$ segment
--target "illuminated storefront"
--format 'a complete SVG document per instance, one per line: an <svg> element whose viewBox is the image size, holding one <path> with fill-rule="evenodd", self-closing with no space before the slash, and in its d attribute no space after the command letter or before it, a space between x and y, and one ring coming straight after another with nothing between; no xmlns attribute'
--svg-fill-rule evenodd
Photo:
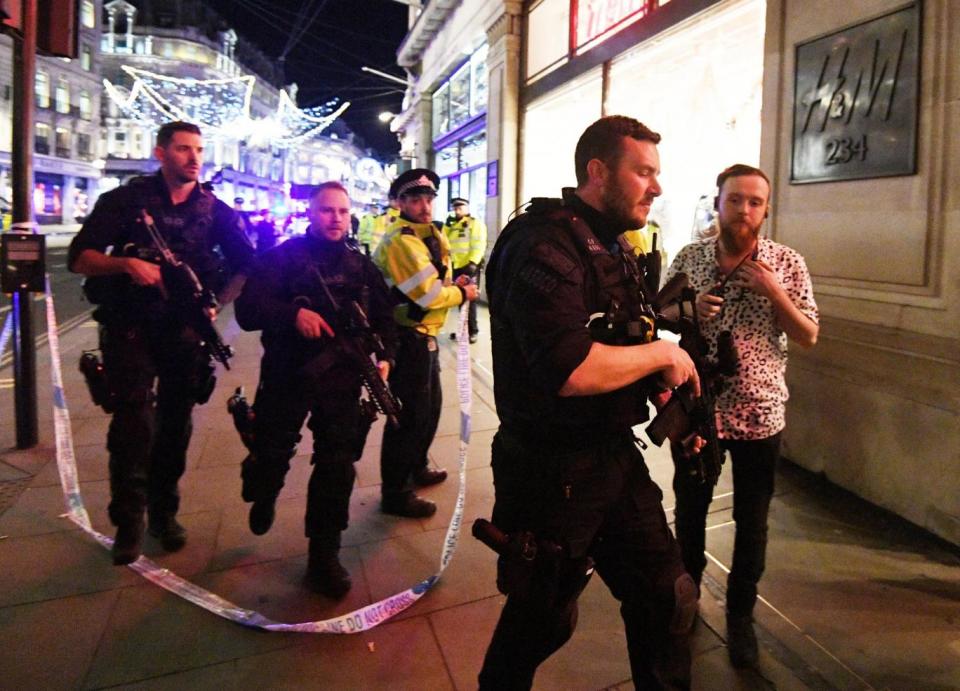
<svg viewBox="0 0 960 691"><path fill-rule="evenodd" d="M487 103L487 48L485 44L476 51L432 94L432 117L434 169L442 179L438 197L440 202L435 204L435 216L440 220L446 218L451 198L462 197L471 201L471 214L479 218L484 218L486 203L487 175L486 119Z"/></svg>
<svg viewBox="0 0 960 691"><path fill-rule="evenodd" d="M459 3L429 3L412 12L410 30L398 51L398 64L407 70L408 84L402 111L391 120L391 127L400 140L402 158L410 165L433 167L442 179L438 200L434 206L436 219L444 219L450 211L449 201L455 196L470 199L470 214L483 219L492 230L489 243L515 206L520 45L521 5L515 1L465 0Z"/></svg>
<svg viewBox="0 0 960 691"><path fill-rule="evenodd" d="M651 216L663 230L663 244L670 258L690 240L698 203L703 196L713 197L715 174L732 162L759 164L765 0L643 2L623 0L615 3L580 0L543 0L529 8L526 50L527 76L523 96L523 124L521 140L520 199L558 195L560 187L575 185L573 155L576 142L585 127L602 115L623 114L637 118L664 136L660 145L662 194ZM556 41L558 34L569 36L569 42Z"/></svg>

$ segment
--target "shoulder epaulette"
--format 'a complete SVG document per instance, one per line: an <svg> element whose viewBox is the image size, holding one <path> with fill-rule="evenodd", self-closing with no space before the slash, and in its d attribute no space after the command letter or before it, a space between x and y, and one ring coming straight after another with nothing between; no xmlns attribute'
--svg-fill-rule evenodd
<svg viewBox="0 0 960 691"><path fill-rule="evenodd" d="M404 226L400 228L400 233L406 235L416 236L416 233L412 227L408 226Z"/></svg>

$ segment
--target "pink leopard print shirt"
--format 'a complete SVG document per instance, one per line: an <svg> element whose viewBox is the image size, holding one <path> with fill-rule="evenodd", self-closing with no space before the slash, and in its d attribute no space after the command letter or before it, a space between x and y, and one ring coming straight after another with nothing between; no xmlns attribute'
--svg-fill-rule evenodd
<svg viewBox="0 0 960 691"><path fill-rule="evenodd" d="M739 353L739 370L735 376L727 379L725 388L717 399L717 417L718 433L721 438L748 440L762 439L773 435L785 428L785 406L788 396L785 375L787 360L787 337L776 321L770 300L749 290L727 286L724 292L725 303L719 317L700 324L714 358L717 335L722 330L731 330ZM818 323L818 310L814 297L811 279L803 258L798 252L766 238L760 237L757 257L773 267L780 283L798 309L814 321ZM692 286L699 294L713 286L720 277L716 261L716 237L688 245L680 251L667 272L666 281L679 272L686 273Z"/></svg>

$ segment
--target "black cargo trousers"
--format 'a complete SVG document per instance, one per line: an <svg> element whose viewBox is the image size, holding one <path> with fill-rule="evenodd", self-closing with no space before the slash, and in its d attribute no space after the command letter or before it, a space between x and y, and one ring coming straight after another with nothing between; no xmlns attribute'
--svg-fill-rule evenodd
<svg viewBox="0 0 960 691"><path fill-rule="evenodd" d="M276 367L270 367L262 374L254 405L254 451L242 463L243 499L248 502L274 500L281 490L301 436L300 429L309 414L308 426L313 436L312 471L308 486L304 536L328 541L339 546L339 534L348 527L350 497L356 475L354 464L361 456L372 421L361 411L359 400L362 386L358 375L351 384L325 388L318 385L316 379L302 376L301 372L278 372Z"/></svg>
<svg viewBox="0 0 960 691"><path fill-rule="evenodd" d="M187 327L167 320L162 322L134 325L110 320L100 326L100 343L104 367L115 407L107 435L111 494L108 512L113 525L136 525L142 521L145 506L155 521L177 514L180 502L178 482L185 471L187 450L192 432L192 409L199 399L209 395L213 372L209 357L195 333Z"/></svg>
<svg viewBox="0 0 960 691"><path fill-rule="evenodd" d="M584 571L592 564L621 606L634 684L641 689L688 688L690 683L689 633L696 610L696 587L683 568L678 547L670 531L661 503L662 493L653 481L629 431L579 452L526 444L501 429L493 439L492 458L496 498L492 522L508 535L524 529L563 548L560 564L552 569L536 568L529 588L511 588L510 566L502 556L498 565L498 585L510 591L479 676L480 689L530 689L536 668L571 637L577 621L577 598L589 577Z"/></svg>

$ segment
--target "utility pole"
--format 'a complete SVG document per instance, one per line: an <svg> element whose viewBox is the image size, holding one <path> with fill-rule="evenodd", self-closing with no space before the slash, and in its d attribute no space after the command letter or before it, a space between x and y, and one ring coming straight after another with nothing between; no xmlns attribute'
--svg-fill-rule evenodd
<svg viewBox="0 0 960 691"><path fill-rule="evenodd" d="M32 200L33 176L33 145L37 31L37 0L22 0L22 36L14 36L13 119L11 168L12 172L13 200L12 229L28 233L34 231ZM38 423L36 377L36 356L31 293L23 288L13 292L13 333L16 428L17 449L34 447L38 441Z"/></svg>

